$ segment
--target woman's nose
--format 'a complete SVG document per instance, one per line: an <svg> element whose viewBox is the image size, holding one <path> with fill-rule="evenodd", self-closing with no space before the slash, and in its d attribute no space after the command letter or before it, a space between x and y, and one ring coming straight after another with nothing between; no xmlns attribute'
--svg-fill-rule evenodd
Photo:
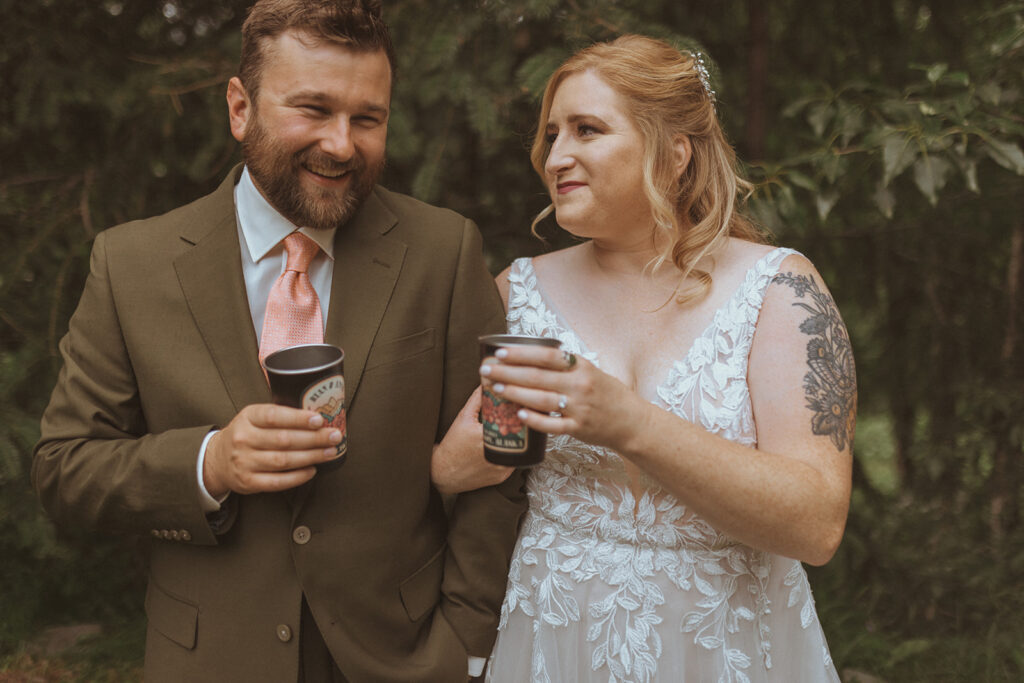
<svg viewBox="0 0 1024 683"><path fill-rule="evenodd" d="M562 136L557 136L551 145L545 163L545 170L550 174L555 174L572 166L575 160L571 152L569 141L564 139Z"/></svg>

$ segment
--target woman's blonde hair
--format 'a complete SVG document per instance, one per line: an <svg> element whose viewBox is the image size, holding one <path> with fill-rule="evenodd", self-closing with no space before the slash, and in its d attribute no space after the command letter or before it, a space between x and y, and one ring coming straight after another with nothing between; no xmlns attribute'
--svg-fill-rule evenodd
<svg viewBox="0 0 1024 683"><path fill-rule="evenodd" d="M654 269L669 261L683 273L675 298L680 304L702 298L710 288L711 274L695 267L700 258L714 253L731 236L757 242L766 242L764 234L736 210L737 199L746 198L754 187L738 174L735 151L726 139L717 118L712 92L702 81L697 55L685 54L665 42L640 35L624 35L611 42L595 44L573 55L554 72L545 88L538 125L531 152L532 165L543 181L545 165L550 149L545 130L556 89L570 75L592 71L623 97L629 115L644 139L643 168L644 190L652 209L656 231L662 238L655 243L666 245L652 264ZM680 135L690 138L692 155L681 177L676 174L675 142ZM551 213L551 205L534 220L534 231L538 222ZM689 276L696 278L694 286L683 286Z"/></svg>

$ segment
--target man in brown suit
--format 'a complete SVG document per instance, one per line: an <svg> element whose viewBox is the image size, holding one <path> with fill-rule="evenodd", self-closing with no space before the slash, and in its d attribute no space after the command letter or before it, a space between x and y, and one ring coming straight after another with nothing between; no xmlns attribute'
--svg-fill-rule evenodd
<svg viewBox="0 0 1024 683"><path fill-rule="evenodd" d="M431 454L481 447L472 401L459 411L478 382L477 336L505 329L501 303L482 258L479 233L469 220L377 186L383 162L393 71L393 50L377 4L338 0L259 0L244 25L240 76L231 80L227 95L232 134L243 143L244 168L238 166L212 194L158 217L112 228L96 237L86 288L60 347L65 364L45 414L32 479L48 512L60 523L150 536L146 681L418 681L447 683L475 675L491 650L518 520L526 505L517 476L446 503L430 482ZM321 246L308 273L323 308L324 340L344 348L348 420L348 460L337 470L317 473L314 465L330 458L341 435L313 413L273 405L257 355L268 290L285 266L282 238L298 229Z"/></svg>

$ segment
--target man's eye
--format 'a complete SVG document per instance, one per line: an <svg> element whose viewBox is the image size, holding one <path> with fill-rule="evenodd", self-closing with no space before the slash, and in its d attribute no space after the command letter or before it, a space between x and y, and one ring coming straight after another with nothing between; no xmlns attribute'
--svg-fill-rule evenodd
<svg viewBox="0 0 1024 683"><path fill-rule="evenodd" d="M300 108L307 113L322 116L328 114L327 110L323 107L316 105L302 105Z"/></svg>

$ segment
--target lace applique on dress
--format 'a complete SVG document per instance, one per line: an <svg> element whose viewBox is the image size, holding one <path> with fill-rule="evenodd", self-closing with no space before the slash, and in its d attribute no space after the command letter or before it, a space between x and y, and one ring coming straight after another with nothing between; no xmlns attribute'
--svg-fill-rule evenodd
<svg viewBox="0 0 1024 683"><path fill-rule="evenodd" d="M487 680L495 682L597 681L614 683L664 681L837 680L816 616L806 575L799 562L753 549L721 534L647 477L637 500L621 459L615 452L562 435L549 438L545 461L530 470L527 487L530 504L511 563L508 587ZM777 248L757 261L738 288L683 357L674 362L657 392L657 405L730 440L752 447L757 442L746 378L748 357L764 294L785 257L796 252ZM518 259L509 271L508 332L558 338L565 348L599 366L599 359L545 301L530 259ZM773 646L777 642L794 655L808 671L779 671Z"/></svg>

